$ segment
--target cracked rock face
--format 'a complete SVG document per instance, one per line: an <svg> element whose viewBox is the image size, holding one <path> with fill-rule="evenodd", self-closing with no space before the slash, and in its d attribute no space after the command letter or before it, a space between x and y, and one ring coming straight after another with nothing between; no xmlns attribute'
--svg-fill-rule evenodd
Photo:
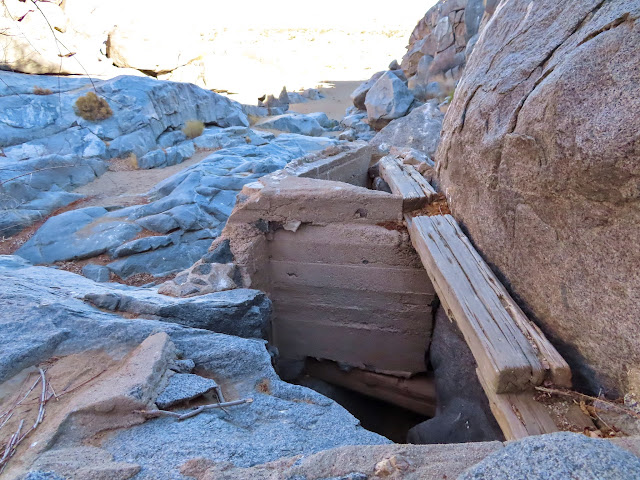
<svg viewBox="0 0 640 480"><path fill-rule="evenodd" d="M577 384L597 391L602 387L614 394L626 390L627 368L640 360L636 342L640 279L637 268L640 258L637 234L640 224L640 175L638 102L640 98L640 1L569 0L564 2L515 0L501 5L480 37L447 114L436 159L439 176L454 213L495 271L509 279L509 286L571 364Z"/></svg>
<svg viewBox="0 0 640 480"><path fill-rule="evenodd" d="M33 366L44 365L47 380L61 398L47 403L44 420L30 439L21 445L2 477L12 480L31 470L26 478L56 480L60 478L89 480L108 479L181 479L180 466L197 457L212 462L226 462L244 468L296 455L306 455L343 445L389 444L388 440L361 427L359 421L336 403L309 389L280 381L274 370L264 341L233 336L177 324L171 320L194 311L183 302L165 298L149 289L99 284L72 273L44 267L31 267L17 256L0 256L0 286L4 310L0 323L2 344L0 359L0 413L20 397L20 389L33 383ZM139 410L149 408L165 390L169 400L184 400L208 391L215 383L197 376L170 373L175 369L213 378L228 401L251 398L254 402L225 411L210 410L183 421L166 417L142 418ZM227 297L233 292L220 292L227 300L221 301L222 317L232 320L238 304ZM101 295L112 298L117 307L98 310L87 301L90 294L94 299ZM26 413L12 417L12 428L0 431L0 443ZM148 315L125 318L112 312L130 312L145 310ZM101 436L100 448L88 448L89 437ZM28 419L34 419L39 410L31 408ZM242 296L253 291L233 290ZM215 293L208 303L222 297ZM37 388L30 398L39 398ZM241 329L245 319L235 322ZM267 320L268 311L259 314Z"/></svg>

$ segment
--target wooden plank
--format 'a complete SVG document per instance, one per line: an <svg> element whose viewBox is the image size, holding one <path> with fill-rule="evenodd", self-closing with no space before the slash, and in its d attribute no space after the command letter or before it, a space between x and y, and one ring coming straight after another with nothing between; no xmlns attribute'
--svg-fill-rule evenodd
<svg viewBox="0 0 640 480"><path fill-rule="evenodd" d="M465 252L456 258L463 262L463 268L471 270L478 269L479 278L484 280L484 284L488 289L485 298L492 302L492 307L502 313L501 306L506 315L502 317L507 322L512 321L523 334L530 344L543 367L544 377L534 383L538 385L548 379L557 386L568 388L572 386L570 368L566 362L535 324L531 322L513 299L499 280L484 261L451 215L445 215L440 226L448 233L450 237L459 239L459 252Z"/></svg>
<svg viewBox="0 0 640 480"><path fill-rule="evenodd" d="M347 371L340 369L335 362L320 361L307 358L305 366L307 373L315 377L328 382L393 404L420 414L431 417L435 415L437 402L436 397L435 383L432 376L418 375L408 378L397 377L354 368Z"/></svg>
<svg viewBox="0 0 640 480"><path fill-rule="evenodd" d="M570 375L568 366L539 330L535 329L466 238L451 215L440 216L407 218L412 241L424 264L441 301L449 314L457 323L471 349L478 365L478 372L489 393L501 393L522 391L533 385L540 385L545 379L559 380L565 384Z"/></svg>
<svg viewBox="0 0 640 480"><path fill-rule="evenodd" d="M554 421L549 410L542 404L535 400L533 391L499 394L482 382L482 375L477 372L488 399L491 410L507 441L518 440L529 436L555 432L559 430Z"/></svg>
<svg viewBox="0 0 640 480"><path fill-rule="evenodd" d="M420 189L427 198L429 203L433 201L438 194L428 181L416 169L413 165L407 164L403 164L402 167L406 174L410 176L418 185Z"/></svg>
<svg viewBox="0 0 640 480"><path fill-rule="evenodd" d="M530 321L514 300L465 235L461 231L455 219L450 215L446 215L445 219L456 233L468 252L474 259L480 270L481 275L485 278L486 283L495 294L504 308L515 323L532 345L545 371L545 377L543 381L548 380L558 387L572 388L572 377L570 367L564 359L546 337L537 325Z"/></svg>
<svg viewBox="0 0 640 480"><path fill-rule="evenodd" d="M429 183L412 165L404 165L398 158L391 156L387 156L380 160L380 175L389 185L393 193L403 196L403 212L411 211L419 209L432 202L437 195L437 193Z"/></svg>

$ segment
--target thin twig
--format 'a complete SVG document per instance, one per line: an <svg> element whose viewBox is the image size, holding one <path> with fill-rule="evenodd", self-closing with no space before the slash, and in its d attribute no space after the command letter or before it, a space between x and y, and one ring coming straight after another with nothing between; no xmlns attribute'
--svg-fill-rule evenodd
<svg viewBox="0 0 640 480"><path fill-rule="evenodd" d="M7 417L1 425L0 423L0 431L4 426L9 420L13 415L13 412L11 412Z"/></svg>
<svg viewBox="0 0 640 480"><path fill-rule="evenodd" d="M50 383L49 381L48 386L51 390L52 394L47 398L50 399L52 395L54 397L55 397L56 401L59 401L59 398L51 382Z"/></svg>
<svg viewBox="0 0 640 480"><path fill-rule="evenodd" d="M542 392L552 394L570 397L574 398L576 397L590 400L596 402L601 402L628 415L632 416L640 420L640 415L632 410L622 406L610 401L577 392L573 391L556 389L537 386L536 385L535 389Z"/></svg>
<svg viewBox="0 0 640 480"><path fill-rule="evenodd" d="M38 416L34 425L31 429L35 429L42 421L44 416L46 399L45 399L47 388L47 384L44 370L42 368L38 368L40 373L42 381L42 391L40 399L40 403Z"/></svg>
<svg viewBox="0 0 640 480"><path fill-rule="evenodd" d="M0 416L0 418L8 414L13 414L13 412L18 406L22 404L22 403L35 388L40 381L41 381L41 377L39 375L35 382L31 387L26 393L22 399L21 399L7 411Z"/></svg>
<svg viewBox="0 0 640 480"><path fill-rule="evenodd" d="M68 387L65 388L60 395L57 396L57 398L61 397L68 394L89 383L96 379L106 372L109 368L105 368L97 374L85 381L75 386L69 390L67 390Z"/></svg>
<svg viewBox="0 0 640 480"><path fill-rule="evenodd" d="M4 465L12 455L11 451L12 452L20 434L22 427L24 423L24 419L20 421L17 431L11 436L11 437L5 449L3 456L0 460L0 467L1 465L4 469Z"/></svg>
<svg viewBox="0 0 640 480"><path fill-rule="evenodd" d="M238 400L234 401L219 403L204 405L197 408L186 413L181 414L176 412L154 409L156 410L136 411L136 413L141 413L145 415L153 417L168 416L177 418L180 421L193 417L204 411L215 409L252 403L253 399L249 398L249 399Z"/></svg>

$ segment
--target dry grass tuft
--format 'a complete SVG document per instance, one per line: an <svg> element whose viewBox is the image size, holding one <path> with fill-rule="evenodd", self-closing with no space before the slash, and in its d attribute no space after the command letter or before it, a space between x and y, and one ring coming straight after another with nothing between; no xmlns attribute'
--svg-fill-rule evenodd
<svg viewBox="0 0 640 480"><path fill-rule="evenodd" d="M127 171L138 170L138 160L136 154L132 152L128 156L124 157L116 158L110 160L108 165L108 169L115 172L122 171Z"/></svg>
<svg viewBox="0 0 640 480"><path fill-rule="evenodd" d="M53 91L49 89L45 88L42 88L38 86L34 86L33 89L33 94L38 95L49 95L53 94Z"/></svg>
<svg viewBox="0 0 640 480"><path fill-rule="evenodd" d="M193 139L203 134L204 128L204 122L197 120L191 120L186 122L185 126L183 127L182 131L188 139Z"/></svg>
<svg viewBox="0 0 640 480"><path fill-rule="evenodd" d="M91 121L97 121L104 120L112 116L113 112L106 100L95 93L91 91L85 95L78 98L75 104L75 111L77 115L86 120Z"/></svg>
<svg viewBox="0 0 640 480"><path fill-rule="evenodd" d="M132 169L136 170L139 168L138 164L138 160L136 154L132 152L132 154L131 152L127 158L127 162L128 161Z"/></svg>

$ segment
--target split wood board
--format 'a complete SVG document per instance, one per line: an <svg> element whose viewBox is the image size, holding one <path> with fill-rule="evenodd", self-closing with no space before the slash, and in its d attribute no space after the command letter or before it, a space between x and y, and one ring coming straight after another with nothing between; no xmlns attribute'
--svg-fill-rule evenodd
<svg viewBox="0 0 640 480"><path fill-rule="evenodd" d="M456 321L477 362L479 375L488 395L524 391L547 380L559 386L571 387L571 373L567 364L538 328L532 324L513 300L471 244L451 215L405 217L413 244L419 254L437 293L450 318Z"/></svg>
<svg viewBox="0 0 640 480"><path fill-rule="evenodd" d="M387 156L380 160L379 164L380 170L380 175L390 186L392 193L403 196L403 211L406 212L419 209L430 203L436 198L437 194L435 190L423 176L411 165L405 165L397 157Z"/></svg>
<svg viewBox="0 0 640 480"><path fill-rule="evenodd" d="M488 399L491 410L507 441L518 440L533 435L537 435L555 432L559 430L548 408L534 399L535 391L498 394L482 382L482 376L478 374Z"/></svg>

